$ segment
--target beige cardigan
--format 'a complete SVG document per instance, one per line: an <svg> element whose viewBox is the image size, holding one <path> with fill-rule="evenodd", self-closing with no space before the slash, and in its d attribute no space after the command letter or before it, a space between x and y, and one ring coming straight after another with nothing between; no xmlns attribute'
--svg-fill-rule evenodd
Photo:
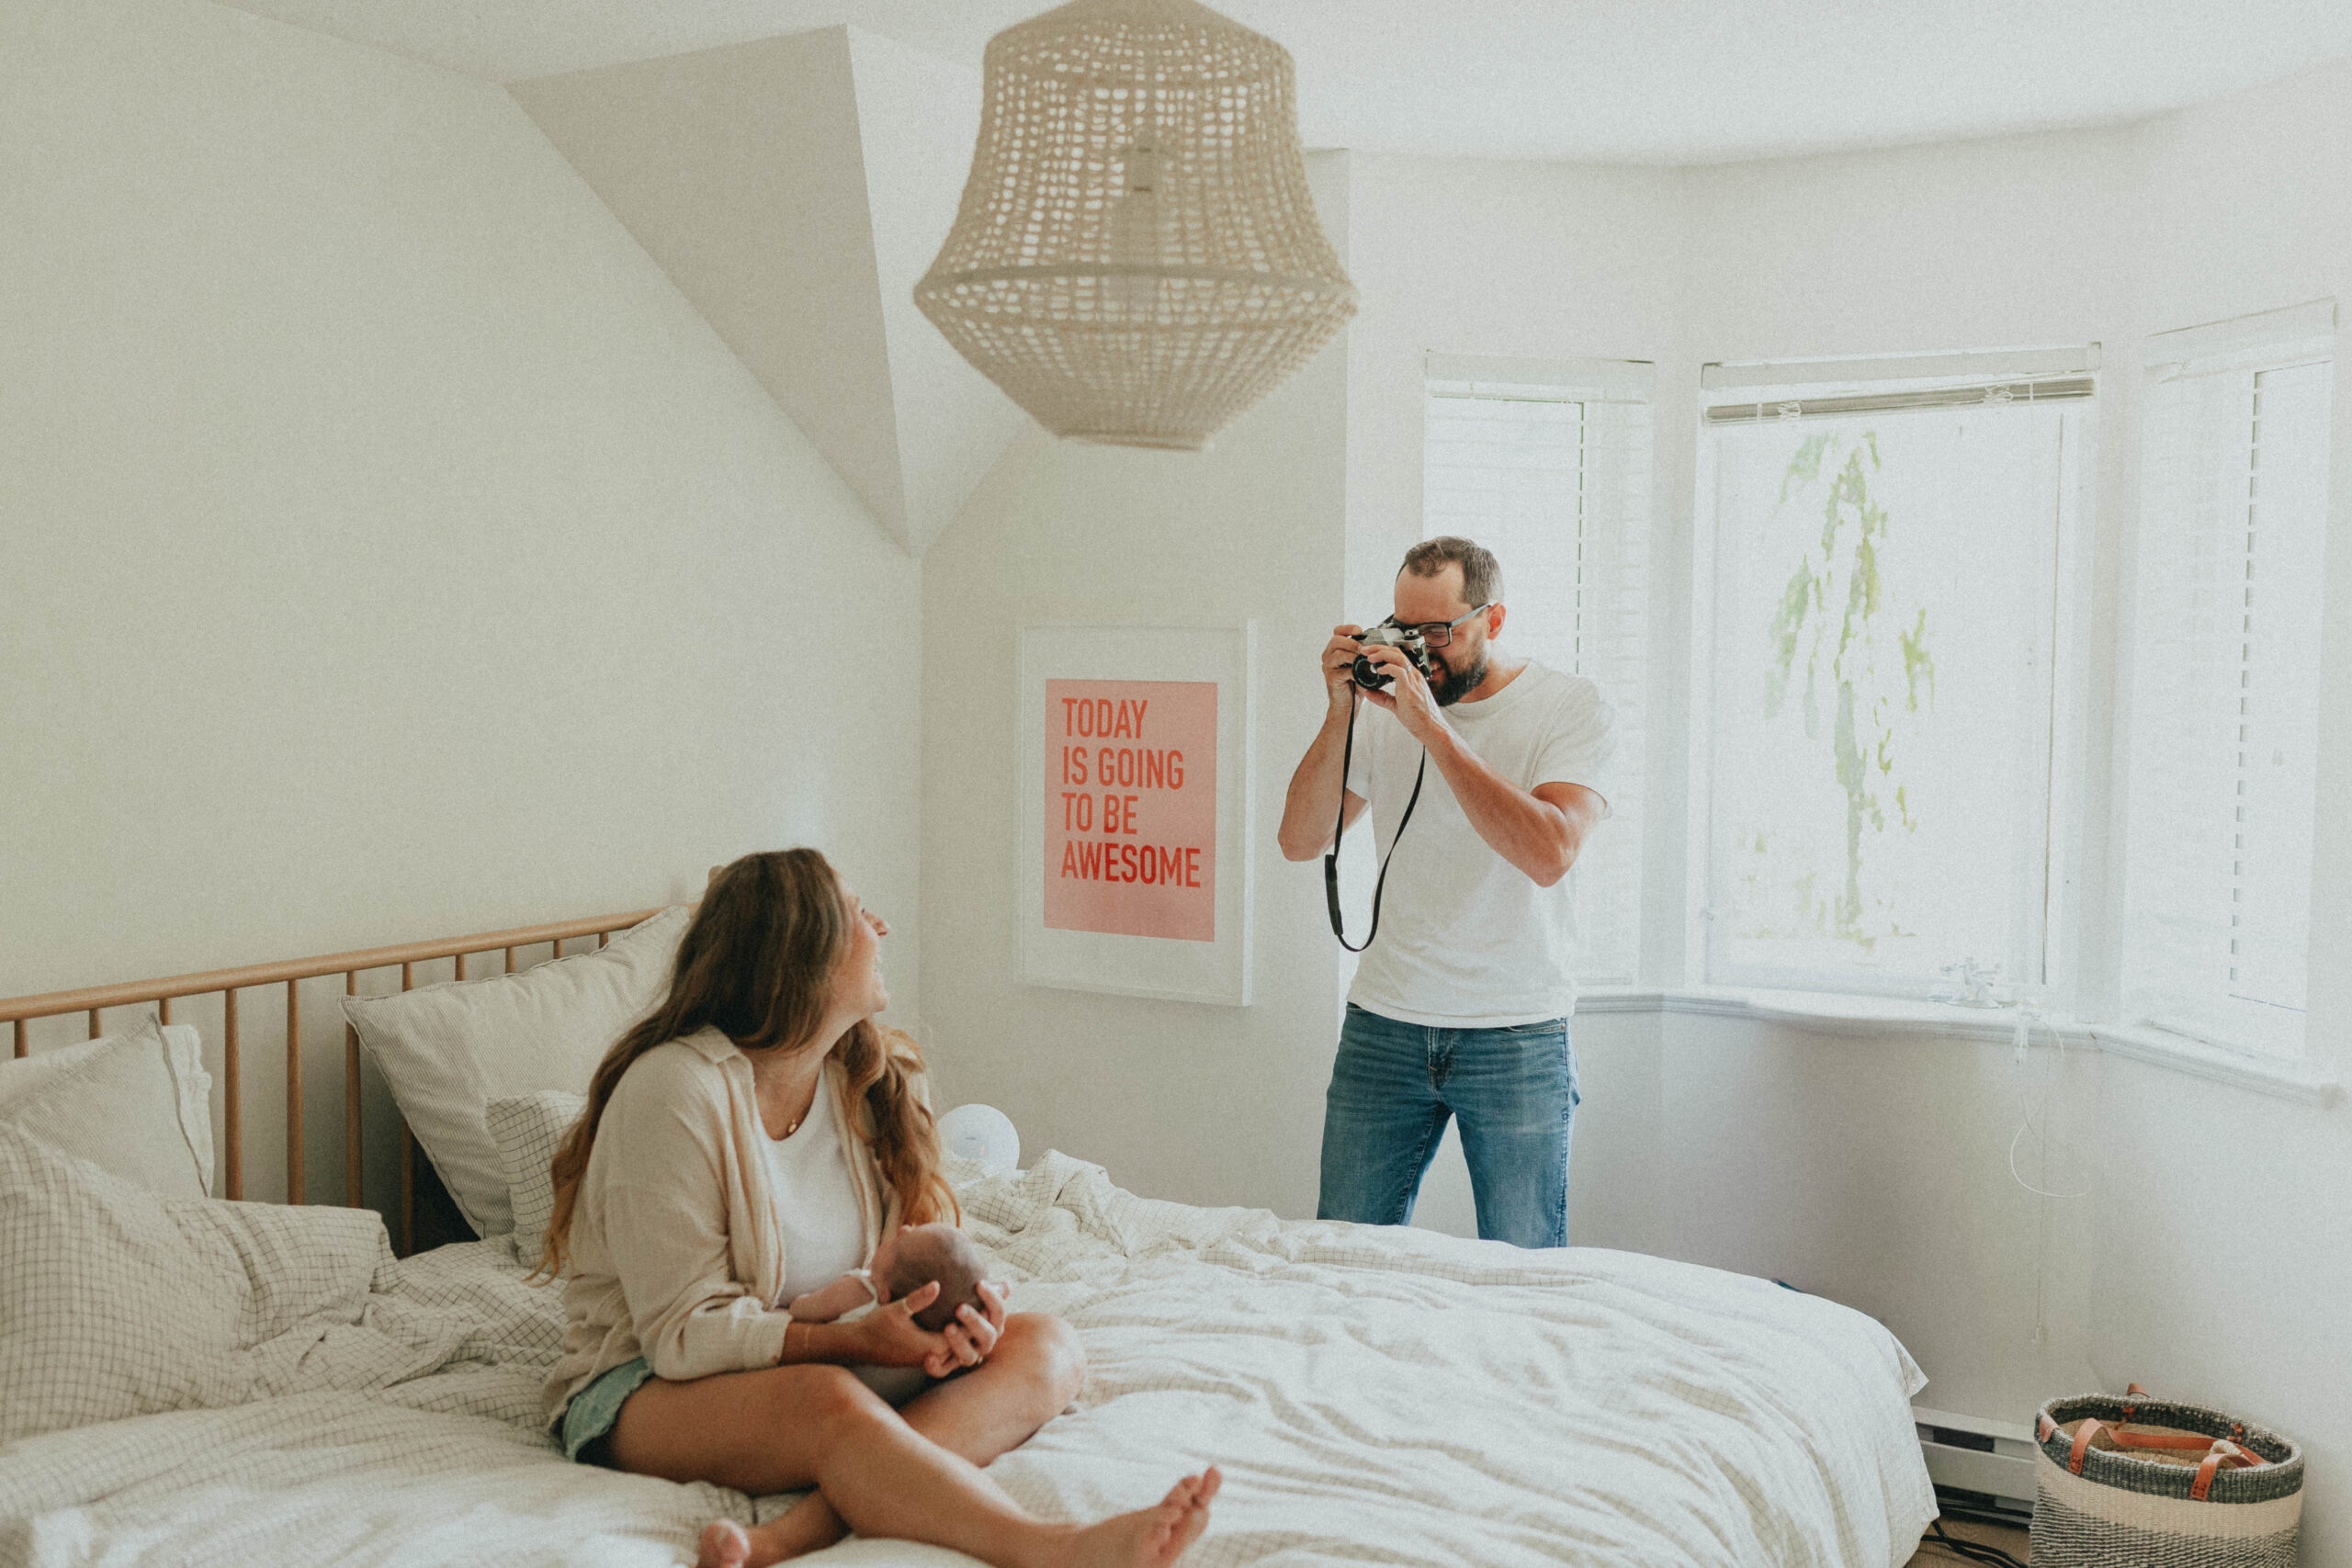
<svg viewBox="0 0 2352 1568"><path fill-rule="evenodd" d="M623 1074L600 1122L570 1225L566 1345L544 1388L551 1427L572 1395L604 1371L643 1355L658 1377L678 1381L777 1364L788 1319L780 1299L786 1269L751 1061L723 1032L710 1027L649 1050ZM866 1105L849 1103L846 1077L835 1059L822 1069L854 1157L848 1161L861 1209L863 1257L898 1224L899 1204L871 1157L872 1121ZM927 1102L926 1085L919 1074L912 1087Z"/></svg>

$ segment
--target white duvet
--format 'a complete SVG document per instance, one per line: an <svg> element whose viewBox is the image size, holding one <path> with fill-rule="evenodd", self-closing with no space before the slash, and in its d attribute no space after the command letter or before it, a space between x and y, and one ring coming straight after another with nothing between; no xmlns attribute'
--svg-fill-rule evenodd
<svg viewBox="0 0 2352 1568"><path fill-rule="evenodd" d="M1135 1198L1093 1167L1049 1153L1029 1172L965 1186L967 1226L1013 1283L1014 1309L1059 1312L1082 1332L1091 1371L1078 1404L990 1472L1023 1504L1048 1517L1090 1517L1154 1501L1179 1473L1216 1461L1227 1476L1209 1532L1184 1560L1192 1566L1330 1563L1837 1565L1882 1568L1906 1561L1934 1507L1907 1404L1923 1377L1891 1334L1862 1314L1750 1278L1592 1248L1532 1254L1416 1231L1280 1221L1262 1210L1208 1210ZM540 1433L538 1388L560 1333L555 1292L527 1286L504 1243L472 1243L377 1269L368 1314L408 1325L425 1314L445 1325L433 1371L366 1392L311 1392L80 1427L0 1447L0 1564L650 1564L691 1562L698 1528L718 1512L764 1517L785 1504L567 1464ZM967 1564L959 1555L900 1542L852 1540L808 1561L824 1564Z"/></svg>

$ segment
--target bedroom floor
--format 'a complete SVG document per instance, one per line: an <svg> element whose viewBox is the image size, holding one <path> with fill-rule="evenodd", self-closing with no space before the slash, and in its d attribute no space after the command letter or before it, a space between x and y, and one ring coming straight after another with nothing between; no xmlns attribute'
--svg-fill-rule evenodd
<svg viewBox="0 0 2352 1568"><path fill-rule="evenodd" d="M1957 1539L1996 1547L2024 1562L2030 1559L2030 1536L2028 1531L1955 1520L1945 1520L1945 1531ZM1965 1560L1933 1544L1924 1544L1906 1563L1905 1568L1938 1568Z"/></svg>

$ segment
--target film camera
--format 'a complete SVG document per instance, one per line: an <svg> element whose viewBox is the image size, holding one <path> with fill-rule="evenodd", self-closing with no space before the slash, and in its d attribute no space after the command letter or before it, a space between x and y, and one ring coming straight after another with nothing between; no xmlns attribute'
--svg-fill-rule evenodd
<svg viewBox="0 0 2352 1568"><path fill-rule="evenodd" d="M1430 675L1431 667L1425 639L1419 629L1384 623L1366 629L1357 639L1363 647L1387 646L1398 649L1425 678ZM1393 678L1384 673L1362 653L1351 663L1351 675L1357 685L1367 690L1382 690L1393 684Z"/></svg>

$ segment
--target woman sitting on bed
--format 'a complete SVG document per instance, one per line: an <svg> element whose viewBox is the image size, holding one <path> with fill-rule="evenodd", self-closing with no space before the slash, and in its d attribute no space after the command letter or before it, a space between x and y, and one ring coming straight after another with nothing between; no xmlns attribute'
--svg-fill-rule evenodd
<svg viewBox="0 0 2352 1568"><path fill-rule="evenodd" d="M1218 1472L1185 1477L1157 1506L1085 1527L1045 1522L1019 1508L979 1469L1021 1444L1075 1397L1084 1372L1077 1335L1055 1316L1007 1313L997 1287L934 1334L913 1321L938 1292L928 1284L850 1322L795 1322L784 1304L865 1264L897 1226L956 1217L914 1042L872 1021L887 1003L877 939L887 932L813 849L749 855L719 872L682 942L668 999L618 1042L595 1072L585 1113L552 1163L556 1201L543 1267L569 1269L566 1349L548 1379L549 1419L571 1458L679 1482L707 1481L756 1495L813 1487L796 1508L752 1530L722 1518L704 1532L703 1568L766 1563L831 1543L844 1531L942 1544L1006 1568L1063 1564L1158 1568L1173 1561L1204 1527ZM921 1369L896 1409L851 1367Z"/></svg>

